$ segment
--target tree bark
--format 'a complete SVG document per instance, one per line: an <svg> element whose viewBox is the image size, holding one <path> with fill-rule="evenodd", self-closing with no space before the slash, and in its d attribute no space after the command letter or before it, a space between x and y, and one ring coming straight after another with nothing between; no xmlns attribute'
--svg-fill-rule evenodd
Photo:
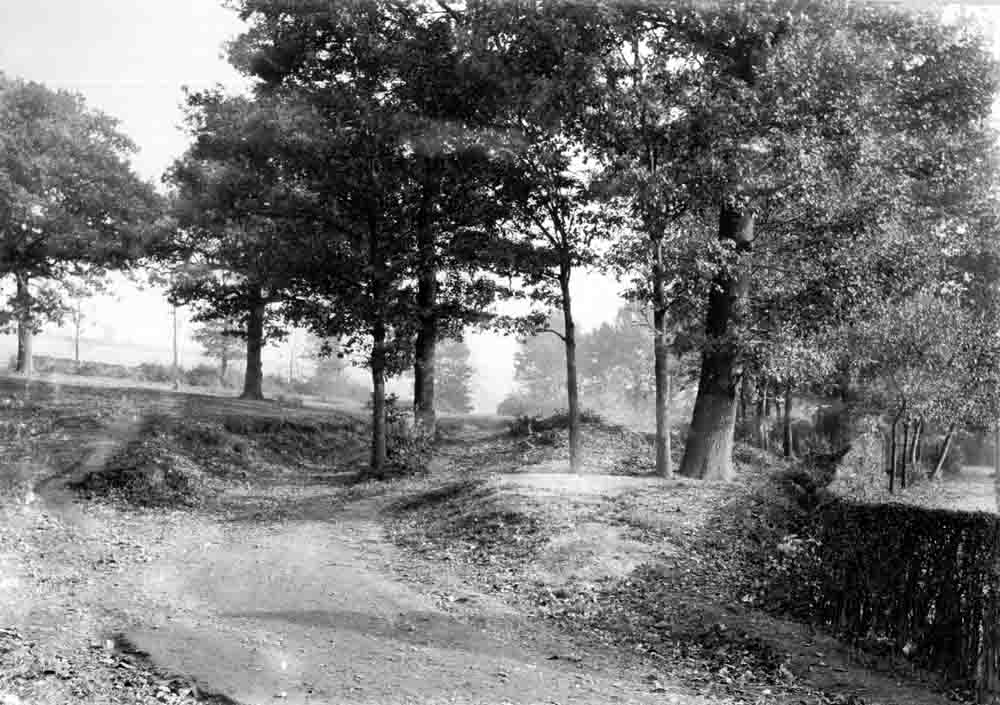
<svg viewBox="0 0 1000 705"><path fill-rule="evenodd" d="M437 310L438 282L436 243L431 221L431 205L437 194L438 181L436 175L438 164L433 158L425 167L426 177L416 224L419 265L417 288L418 329L415 344L414 379L414 421L416 429L419 433L433 436L436 430L435 382L436 378L436 346L439 336Z"/></svg>
<svg viewBox="0 0 1000 705"><path fill-rule="evenodd" d="M911 467L915 473L918 469L918 464L920 460L920 440L923 428L923 420L918 420L914 426L914 434L911 446L912 447L911 460Z"/></svg>
<svg viewBox="0 0 1000 705"><path fill-rule="evenodd" d="M228 369L228 354L224 345L220 355L220 373L219 371L220 386L225 386L226 376Z"/></svg>
<svg viewBox="0 0 1000 705"><path fill-rule="evenodd" d="M175 390L179 389L180 385L179 348L179 335L178 308L175 304L172 308L172 349L173 353L172 368L172 383Z"/></svg>
<svg viewBox="0 0 1000 705"><path fill-rule="evenodd" d="M78 368L80 364L80 342L82 322L82 303L80 299L77 299L76 308L74 315L74 362L76 367Z"/></svg>
<svg viewBox="0 0 1000 705"><path fill-rule="evenodd" d="M421 316L415 343L414 380L414 422L417 431L422 434L434 435L436 428L436 407L435 396L437 325L436 315L431 314ZM432 287L422 277L418 287L418 301L426 302L434 300L435 294L431 293L436 287L436 282ZM424 303L419 304L423 309Z"/></svg>
<svg viewBox="0 0 1000 705"><path fill-rule="evenodd" d="M757 392L756 415L756 423L759 449L768 450L768 439L766 413L768 406L767 398L768 392L768 386L766 380L761 379L758 385Z"/></svg>
<svg viewBox="0 0 1000 705"><path fill-rule="evenodd" d="M910 448L909 444L910 440L910 432L911 422L908 421L903 424L903 442L901 455L900 472L900 485L903 490L907 485L907 467Z"/></svg>
<svg viewBox="0 0 1000 705"><path fill-rule="evenodd" d="M263 400L262 381L262 355L266 305L259 287L255 292L252 300L247 323L247 347L246 366L244 378L244 387L239 398L251 400Z"/></svg>
<svg viewBox="0 0 1000 705"><path fill-rule="evenodd" d="M663 242L661 237L656 244L656 258L654 266L653 296L654 312L654 362L656 434L656 473L662 477L671 478L673 474L670 431L671 427L670 408L671 386L667 339L667 304L665 286L666 273L663 258Z"/></svg>
<svg viewBox="0 0 1000 705"><path fill-rule="evenodd" d="M894 487L896 471L897 446L896 441L897 429L899 421L899 416L895 416L890 431L889 471L889 485L888 490L891 495L894 491Z"/></svg>
<svg viewBox="0 0 1000 705"><path fill-rule="evenodd" d="M783 435L783 454L785 458L791 458L793 454L793 441L794 443L791 413L792 409L792 384L787 384L785 392L784 412Z"/></svg>
<svg viewBox="0 0 1000 705"><path fill-rule="evenodd" d="M33 374L33 348L34 326L32 318L29 284L29 276L25 274L15 274L16 286L16 299L18 310L17 332L18 336L18 346L15 372L30 378Z"/></svg>
<svg viewBox="0 0 1000 705"><path fill-rule="evenodd" d="M736 396L739 385L739 348L736 337L742 319L744 304L749 285L748 271L738 263L739 272L723 266L715 276L709 298L706 323L707 343L703 352L698 392L680 473L686 477L729 480L732 476L732 454L735 428ZM719 241L734 243L737 252L749 251L754 235L754 218L750 213L735 210L727 206L720 211Z"/></svg>
<svg viewBox="0 0 1000 705"><path fill-rule="evenodd" d="M995 432L994 439L994 443L995 447L994 452L994 470L995 476L1000 477L1000 422L998 422Z"/></svg>
<svg viewBox="0 0 1000 705"><path fill-rule="evenodd" d="M371 361L371 371L373 388L372 421L372 440L369 471L369 476L378 479L385 477L387 452L385 381L386 353L385 347L386 333L385 323L380 320L375 323L373 331L373 345Z"/></svg>
<svg viewBox="0 0 1000 705"><path fill-rule="evenodd" d="M387 428L385 390L387 358L387 336L388 332L386 322L387 276L386 258L380 250L378 212L374 202L368 212L368 253L371 270L370 288L372 308L370 321L372 333L372 349L370 363L373 390L372 403L372 434L370 459L368 475L379 480L385 476L387 461ZM373 183L378 184L377 172L372 168Z"/></svg>
<svg viewBox="0 0 1000 705"><path fill-rule="evenodd" d="M929 476L929 480L935 477L941 472L951 446L955 428L955 426L951 425L946 434L941 450L934 468Z"/></svg>
<svg viewBox="0 0 1000 705"><path fill-rule="evenodd" d="M573 317L570 287L571 265L565 262L560 265L560 291L564 324L564 339L567 377L567 395L569 422L569 450L571 471L575 473L579 472L581 460L581 437L578 375L576 353L575 321Z"/></svg>

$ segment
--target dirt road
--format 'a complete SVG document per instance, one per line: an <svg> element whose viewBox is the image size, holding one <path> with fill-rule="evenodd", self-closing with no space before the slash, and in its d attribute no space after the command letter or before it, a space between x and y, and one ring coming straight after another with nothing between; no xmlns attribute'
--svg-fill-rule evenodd
<svg viewBox="0 0 1000 705"><path fill-rule="evenodd" d="M375 500L365 500L339 508L314 501L303 517L280 521L230 520L196 512L126 512L76 501L58 484L48 483L18 521L58 528L63 541L48 551L65 551L65 557L43 556L66 567L59 591L28 584L36 569L24 570L14 592L29 599L20 616L21 626L69 630L81 640L103 639L116 631L166 673L187 678L206 691L226 696L242 705L266 703L490 704L513 703L693 703L706 702L678 688L664 686L650 674L620 667L612 654L574 644L540 624L530 622L495 599L472 590L452 572L405 555L383 538Z"/></svg>
<svg viewBox="0 0 1000 705"><path fill-rule="evenodd" d="M656 692L636 674L619 672L605 659L590 653L577 653L572 645L483 596L464 589L449 575L440 575L436 589L428 592L401 581L388 570L420 570L381 539L380 529L364 515L373 507L368 503L326 522L289 522L279 526L199 525L169 539L162 557L136 576L135 591L148 601L150 621L125 633L128 639L163 668L190 676L206 687L248 704L280 701L291 703L606 703L696 702L677 693ZM454 603L434 598L447 593Z"/></svg>

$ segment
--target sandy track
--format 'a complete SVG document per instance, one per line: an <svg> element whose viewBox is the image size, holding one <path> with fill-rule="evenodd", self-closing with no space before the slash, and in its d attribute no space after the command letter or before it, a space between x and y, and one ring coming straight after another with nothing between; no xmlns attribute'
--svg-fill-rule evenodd
<svg viewBox="0 0 1000 705"><path fill-rule="evenodd" d="M482 595L463 590L455 608L444 610L427 590L420 590L388 573L390 564L404 570L408 559L382 540L380 528L364 515L374 508L369 503L327 522L293 522L263 527L240 524L199 526L171 538L161 558L136 577L136 591L149 601L149 620L144 626L128 631L126 637L162 668L188 675L207 688L248 704L271 702L304 703L628 703L698 702L694 697L655 692L635 674L621 673L600 656L587 653L580 662L566 657L575 653L572 645ZM448 589L459 587L445 574L440 583Z"/></svg>

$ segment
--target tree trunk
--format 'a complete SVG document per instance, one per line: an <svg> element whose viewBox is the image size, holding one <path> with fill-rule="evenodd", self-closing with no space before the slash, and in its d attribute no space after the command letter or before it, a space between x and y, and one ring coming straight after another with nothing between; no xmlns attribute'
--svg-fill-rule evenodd
<svg viewBox="0 0 1000 705"><path fill-rule="evenodd" d="M915 473L918 469L918 465L920 461L920 440L923 428L923 420L919 420L915 423L913 439L911 446L912 447L911 460L911 467Z"/></svg>
<svg viewBox="0 0 1000 705"><path fill-rule="evenodd" d="M792 384L787 384L785 392L784 412L783 435L783 454L785 458L790 458L793 454L793 433L791 413L792 407Z"/></svg>
<svg viewBox="0 0 1000 705"><path fill-rule="evenodd" d="M418 329L415 344L414 379L414 423L418 433L433 436L436 431L435 383L436 379L436 346L439 334L437 313L438 275L435 236L431 221L431 208L438 191L439 181L437 177L438 160L432 157L425 165L425 179L416 226L419 267L417 289Z"/></svg>
<svg viewBox="0 0 1000 705"><path fill-rule="evenodd" d="M672 464L670 403L671 391L671 380L669 370L669 355L667 335L667 302L665 285L666 271L663 254L663 241L661 237L656 242L653 289L654 321L654 366L656 433L656 473L662 477L671 478L674 473Z"/></svg>
<svg viewBox="0 0 1000 705"><path fill-rule="evenodd" d="M251 400L263 400L262 381L262 357L263 341L266 307L260 288L256 293L249 312L247 324L247 346L246 365L243 391L240 398Z"/></svg>
<svg viewBox="0 0 1000 705"><path fill-rule="evenodd" d="M928 478L932 479L940 473L943 467L952 443L955 427L953 423L949 428L946 434L941 450L934 468Z"/></svg>
<svg viewBox="0 0 1000 705"><path fill-rule="evenodd" d="M896 471L896 466L897 446L896 441L897 429L899 421L899 416L895 416L890 431L889 469L889 485L888 489L890 494L894 492L894 487Z"/></svg>
<svg viewBox="0 0 1000 705"><path fill-rule="evenodd" d="M570 287L571 269L569 263L563 263L560 267L560 291L564 324L564 336L567 389L570 468L573 473L579 472L581 460L581 438L578 375L576 353L575 321L573 317Z"/></svg>
<svg viewBox="0 0 1000 705"><path fill-rule="evenodd" d="M80 299L78 299L74 318L74 362L76 367L78 368L80 364L80 342L82 322L82 303Z"/></svg>
<svg viewBox="0 0 1000 705"><path fill-rule="evenodd" d="M386 322L387 274L386 260L380 248L379 235L378 211L372 207L368 212L368 253L371 270L370 287L372 308L370 322L372 333L372 349L370 361L372 380L372 436L369 468L368 475L379 480L385 476L387 461L387 441L385 388L387 356L387 326ZM378 183L377 176L373 168L373 183Z"/></svg>
<svg viewBox="0 0 1000 705"><path fill-rule="evenodd" d="M735 338L742 319L744 303L749 286L749 276L745 267L738 263L739 272L723 266L715 276L709 298L706 323L707 345L703 351L698 391L680 473L686 477L729 480L732 476L732 455L735 425L736 395L739 385L739 349ZM724 207L720 214L719 241L734 243L738 252L749 251L754 235L754 219L751 214Z"/></svg>
<svg viewBox="0 0 1000 705"><path fill-rule="evenodd" d="M766 451L768 448L768 440L766 416L766 411L768 407L767 397L768 393L768 386L766 381L762 379L758 384L756 410L756 422L758 441L758 447Z"/></svg>
<svg viewBox="0 0 1000 705"><path fill-rule="evenodd" d="M15 300L18 311L17 329L18 341L18 346L15 372L30 378L33 374L33 348L34 326L32 318L31 303L28 274L15 274L16 286Z"/></svg>
<svg viewBox="0 0 1000 705"><path fill-rule="evenodd" d="M219 371L220 386L225 386L226 376L228 369L228 355L224 346L220 356L220 373Z"/></svg>
<svg viewBox="0 0 1000 705"><path fill-rule="evenodd" d="M994 453L994 472L995 476L1000 477L1000 423L999 421L995 431L994 442L995 446Z"/></svg>
<svg viewBox="0 0 1000 705"><path fill-rule="evenodd" d="M373 478L380 479L385 476L387 452L385 384L385 368L386 364L385 347L386 330L383 321L377 321L374 327L371 369L373 389L372 420L372 439L369 474Z"/></svg>
<svg viewBox="0 0 1000 705"><path fill-rule="evenodd" d="M417 431L422 434L433 435L436 429L436 413L435 392L437 325L436 316L432 313L421 317L415 343L414 382L414 422ZM418 286L418 300L428 301L435 294L428 294L429 286L422 280Z"/></svg>
<svg viewBox="0 0 1000 705"><path fill-rule="evenodd" d="M173 387L176 391L180 386L179 348L179 335L178 308L175 304L172 308L172 346L173 350L172 373Z"/></svg>
<svg viewBox="0 0 1000 705"><path fill-rule="evenodd" d="M900 485L902 489L906 489L907 467L908 459L910 448L909 444L910 438L910 430L911 424L908 420L903 427L903 442L901 456L900 479Z"/></svg>

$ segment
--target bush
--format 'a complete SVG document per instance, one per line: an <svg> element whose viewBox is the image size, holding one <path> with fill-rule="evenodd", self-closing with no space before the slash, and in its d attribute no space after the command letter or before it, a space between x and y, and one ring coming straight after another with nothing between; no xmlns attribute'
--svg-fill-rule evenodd
<svg viewBox="0 0 1000 705"><path fill-rule="evenodd" d="M560 410L547 417L520 415L508 425L509 431L512 436L525 436L534 433L544 433L567 430L569 426L569 413L564 410ZM604 424L604 418L599 414L591 410L585 409L580 411L580 424Z"/></svg>
<svg viewBox="0 0 1000 705"><path fill-rule="evenodd" d="M142 381L158 383L169 383L173 382L173 367L159 363L150 363L148 362L140 364L134 368L136 377L138 381Z"/></svg>
<svg viewBox="0 0 1000 705"><path fill-rule="evenodd" d="M391 476L409 476L427 473L434 453L434 438L428 435L415 433L413 426L413 414L406 404L401 404L397 395L390 394L386 396L386 430L387 474ZM367 407L371 411L375 400L370 394Z"/></svg>
<svg viewBox="0 0 1000 705"><path fill-rule="evenodd" d="M219 373L217 368L211 365L201 364L183 373L183 379L184 383L191 386L202 387L213 387L219 384Z"/></svg>
<svg viewBox="0 0 1000 705"><path fill-rule="evenodd" d="M905 656L918 665L945 676L954 686L972 689L982 686L995 689L1000 657L1000 517L984 513L967 513L898 504L872 505L832 498L817 511L812 536L789 538L786 550L791 559L776 568L776 580L786 588L783 604L799 606L813 621L863 645L889 650L893 656Z"/></svg>
<svg viewBox="0 0 1000 705"><path fill-rule="evenodd" d="M107 377L121 379L127 379L132 377L132 371L127 367L123 365L87 361L81 362L75 373L82 376Z"/></svg>

